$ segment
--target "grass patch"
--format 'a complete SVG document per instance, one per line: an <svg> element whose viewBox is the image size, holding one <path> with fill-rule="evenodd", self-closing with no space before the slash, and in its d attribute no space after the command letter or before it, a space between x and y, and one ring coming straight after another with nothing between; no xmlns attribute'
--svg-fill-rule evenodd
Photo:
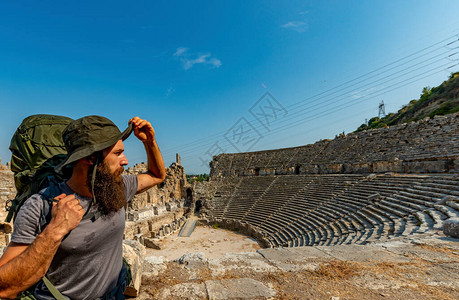
<svg viewBox="0 0 459 300"><path fill-rule="evenodd" d="M343 280L348 279L358 274L358 270L357 266L352 263L345 261L334 260L329 263L322 263L317 270L313 271L311 275L318 277L325 278L329 280Z"/></svg>
<svg viewBox="0 0 459 300"><path fill-rule="evenodd" d="M425 244L417 244L416 246L427 250L437 252L444 253L450 256L457 257L459 257L459 255L455 254L453 250L450 249L445 247L441 247L433 246Z"/></svg>

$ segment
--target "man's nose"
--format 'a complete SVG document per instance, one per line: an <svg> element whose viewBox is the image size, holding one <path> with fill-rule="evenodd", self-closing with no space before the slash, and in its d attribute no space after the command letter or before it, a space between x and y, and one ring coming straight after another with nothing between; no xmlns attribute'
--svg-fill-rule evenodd
<svg viewBox="0 0 459 300"><path fill-rule="evenodd" d="M123 166L128 165L128 161L125 155L123 154L121 158L120 165Z"/></svg>

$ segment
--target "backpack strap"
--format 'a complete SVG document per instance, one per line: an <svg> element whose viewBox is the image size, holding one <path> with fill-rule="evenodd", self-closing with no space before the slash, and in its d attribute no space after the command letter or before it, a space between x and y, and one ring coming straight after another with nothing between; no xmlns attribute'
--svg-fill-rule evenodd
<svg viewBox="0 0 459 300"><path fill-rule="evenodd" d="M51 220L51 213L53 202L56 202L55 197L62 193L59 187L59 184L56 179L52 176L48 176L49 186L44 190L38 193L43 197L43 209L41 213L40 220L40 228L42 232L44 229ZM85 213L82 219L83 220L89 219L93 222L98 219L102 214L98 211L90 211L91 207L92 207L93 201L91 201L88 208Z"/></svg>
<svg viewBox="0 0 459 300"><path fill-rule="evenodd" d="M54 198L60 194L59 183L55 180L54 176L49 176L48 178L49 182L49 186L44 190L38 193L42 196L43 200L43 208L41 212L40 221L40 228L42 232L44 229L51 220L51 212L53 204L56 200Z"/></svg>
<svg viewBox="0 0 459 300"><path fill-rule="evenodd" d="M54 285L48 280L46 276L45 275L42 279L49 291L54 297L55 299L60 300L67 300L68 298L62 295Z"/></svg>
<svg viewBox="0 0 459 300"><path fill-rule="evenodd" d="M57 290L57 289L49 280L45 275L35 284L26 290L20 293L15 299L16 300L70 300L70 298L65 296Z"/></svg>

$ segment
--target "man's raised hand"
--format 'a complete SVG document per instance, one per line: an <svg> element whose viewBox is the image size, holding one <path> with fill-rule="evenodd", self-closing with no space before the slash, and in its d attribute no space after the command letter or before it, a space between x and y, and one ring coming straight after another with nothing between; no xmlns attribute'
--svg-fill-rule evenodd
<svg viewBox="0 0 459 300"><path fill-rule="evenodd" d="M147 121L136 116L136 117L130 119L129 123L132 123L134 126L134 133L137 138L141 141L144 142L149 141L153 142L155 139L155 132L150 122Z"/></svg>

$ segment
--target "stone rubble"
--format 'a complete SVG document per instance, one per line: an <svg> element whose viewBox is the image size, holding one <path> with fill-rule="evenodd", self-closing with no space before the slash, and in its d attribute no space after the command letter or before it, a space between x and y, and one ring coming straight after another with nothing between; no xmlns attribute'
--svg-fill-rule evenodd
<svg viewBox="0 0 459 300"><path fill-rule="evenodd" d="M139 242L131 240L123 240L123 257L126 261L130 268L131 273L132 277L132 281L130 285L126 289L125 295L132 297L136 297L140 290L144 261L145 253L146 255L145 249Z"/></svg>
<svg viewBox="0 0 459 300"><path fill-rule="evenodd" d="M447 236L449 236L455 238L459 238L459 220L457 219L455 220L448 220L443 223L443 233Z"/></svg>

